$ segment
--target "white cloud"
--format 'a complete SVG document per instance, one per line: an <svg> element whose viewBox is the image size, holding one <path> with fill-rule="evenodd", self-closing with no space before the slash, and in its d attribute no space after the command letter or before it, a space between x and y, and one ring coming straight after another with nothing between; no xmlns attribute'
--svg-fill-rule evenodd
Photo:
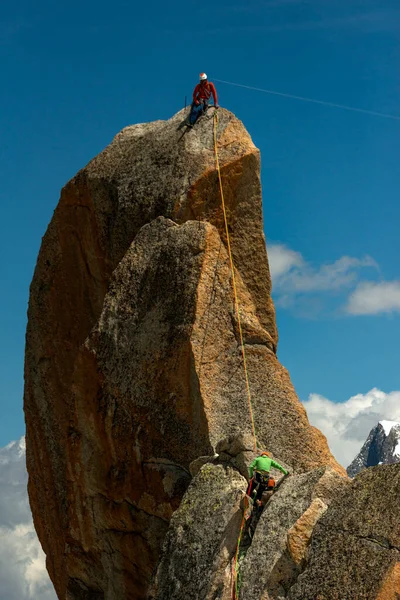
<svg viewBox="0 0 400 600"><path fill-rule="evenodd" d="M32 519L27 496L27 476L25 464L25 441L23 437L19 442L12 442L5 447L0 449L0 540L0 600L56 600L56 596L45 567L45 557L33 527Z"/></svg>
<svg viewBox="0 0 400 600"><path fill-rule="evenodd" d="M325 264L315 267L304 259L302 255L283 244L277 244L271 243L268 248L268 253L276 305L284 309L295 309L298 316L310 318L320 315L331 300L340 293L349 294L346 302L342 296L340 301L342 305L339 314L356 315L373 315L385 313L400 312L400 280L390 281L360 281L362 270L368 268L379 272L379 266L372 257L366 256L360 259L348 256L343 256L332 263ZM330 307L334 306L331 301ZM336 313L338 308L336 303Z"/></svg>
<svg viewBox="0 0 400 600"><path fill-rule="evenodd" d="M344 256L332 263L324 264L316 268L304 260L301 254L290 249L282 244L269 244L268 251L272 278L275 290L280 294L293 294L319 292L333 291L354 286L359 276L360 269L370 267L377 269L378 265L369 255L361 259Z"/></svg>
<svg viewBox="0 0 400 600"><path fill-rule="evenodd" d="M304 404L311 424L321 430L327 438L331 450L336 458L343 466L347 467L358 453L372 428L381 420L387 420L400 421L400 390L387 393L375 388L364 394L357 394L344 402L336 403L318 394L311 394Z"/></svg>
<svg viewBox="0 0 400 600"><path fill-rule="evenodd" d="M361 282L350 296L346 309L349 314L356 315L369 315L399 311L400 313L400 281L396 281L386 282Z"/></svg>
<svg viewBox="0 0 400 600"><path fill-rule="evenodd" d="M45 567L44 556L32 524L21 524L11 528L7 527L0 527L1 542L0 547L0 579L1 583L0 594L0 600L31 600L40 598L42 600L55 600L56 596L51 584Z"/></svg>
<svg viewBox="0 0 400 600"><path fill-rule="evenodd" d="M281 244L270 244L268 247L268 255L272 280L278 279L289 272L296 267L300 267L304 265L304 260L301 254L292 250Z"/></svg>

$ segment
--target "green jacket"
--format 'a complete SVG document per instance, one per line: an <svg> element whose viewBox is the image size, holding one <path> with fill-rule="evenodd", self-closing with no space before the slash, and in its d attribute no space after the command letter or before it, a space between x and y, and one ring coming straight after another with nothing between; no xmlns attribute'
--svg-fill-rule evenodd
<svg viewBox="0 0 400 600"><path fill-rule="evenodd" d="M250 478L252 478L254 470L270 472L272 466L273 467L279 470L286 475L288 474L288 471L278 463L272 459L266 456L259 456L253 460L251 464L249 469L250 473Z"/></svg>

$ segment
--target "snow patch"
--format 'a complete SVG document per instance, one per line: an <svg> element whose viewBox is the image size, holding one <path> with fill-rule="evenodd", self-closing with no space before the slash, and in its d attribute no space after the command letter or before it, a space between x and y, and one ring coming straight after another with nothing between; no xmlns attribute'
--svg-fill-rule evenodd
<svg viewBox="0 0 400 600"><path fill-rule="evenodd" d="M384 420L378 422L382 425L383 429L384 427L385 435L388 436L391 430L394 426L396 426L400 425L400 423L399 422Z"/></svg>

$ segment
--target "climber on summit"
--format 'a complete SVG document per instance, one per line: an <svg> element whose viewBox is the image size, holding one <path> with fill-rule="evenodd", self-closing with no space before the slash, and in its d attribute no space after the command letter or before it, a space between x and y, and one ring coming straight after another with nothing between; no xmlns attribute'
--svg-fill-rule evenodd
<svg viewBox="0 0 400 600"><path fill-rule="evenodd" d="M287 470L271 458L268 452L263 452L255 459L254 459L250 465L249 470L251 480L250 481L247 494L253 496L255 503L261 503L264 492L270 492L269 497L271 496L275 486L275 479L269 474L272 467L276 468L285 475L290 474Z"/></svg>
<svg viewBox="0 0 400 600"><path fill-rule="evenodd" d="M211 95L213 96L214 106L217 110L219 107L217 93L214 84L208 81L206 73L200 73L200 81L196 86L193 93L193 100L190 113L188 126L192 127L200 116L206 113L208 108Z"/></svg>

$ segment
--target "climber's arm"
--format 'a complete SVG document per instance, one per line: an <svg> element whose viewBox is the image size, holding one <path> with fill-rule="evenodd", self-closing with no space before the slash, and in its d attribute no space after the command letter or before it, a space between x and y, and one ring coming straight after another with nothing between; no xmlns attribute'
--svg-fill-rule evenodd
<svg viewBox="0 0 400 600"><path fill-rule="evenodd" d="M272 466L280 471L285 475L289 474L288 473L288 471L278 463L276 461L272 460L271 459L271 464Z"/></svg>

